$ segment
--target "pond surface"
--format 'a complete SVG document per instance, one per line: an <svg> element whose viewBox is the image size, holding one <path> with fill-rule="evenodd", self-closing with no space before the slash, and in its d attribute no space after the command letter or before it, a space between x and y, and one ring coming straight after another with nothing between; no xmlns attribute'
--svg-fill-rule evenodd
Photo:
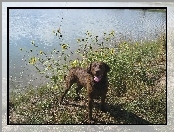
<svg viewBox="0 0 174 132"><path fill-rule="evenodd" d="M23 58L24 56L28 57L28 52L21 52L20 48L24 49L28 51L33 50L32 40L39 47L38 52L41 50L48 53L54 49L61 50L60 44L67 43L74 50L77 46L77 38L85 38L85 33L88 31L97 36L102 36L104 32L108 33L114 30L115 34L114 42L118 42L119 40L123 38L126 40L134 41L153 40L157 39L162 33L166 32L166 14L165 12L134 9L10 9L9 16L9 68L10 84L10 88L22 88L31 84L35 86L46 83L45 77L40 77L37 73L35 69L28 65L28 60L24 61ZM58 29L62 36L58 35L57 37L54 32L56 32ZM34 76L36 78L33 81Z"/></svg>

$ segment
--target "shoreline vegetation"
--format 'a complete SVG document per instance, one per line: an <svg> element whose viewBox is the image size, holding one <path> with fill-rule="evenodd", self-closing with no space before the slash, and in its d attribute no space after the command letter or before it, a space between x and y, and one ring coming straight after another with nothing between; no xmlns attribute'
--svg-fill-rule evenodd
<svg viewBox="0 0 174 132"><path fill-rule="evenodd" d="M153 11L162 12L166 12L167 9L145 9L143 10Z"/></svg>
<svg viewBox="0 0 174 132"><path fill-rule="evenodd" d="M142 9L137 9L140 10L152 12L162 12L162 13L166 12L167 9L151 9L146 8ZM135 10L137 10L136 8Z"/></svg>
<svg viewBox="0 0 174 132"><path fill-rule="evenodd" d="M19 93L11 92L9 102L9 123L12 124L87 124L87 103L86 90L84 87L81 92L81 100L76 102L73 100L76 94L74 88L71 88L69 93L67 94L64 105L59 105L58 101L64 87L64 82L63 77L71 66L77 66L86 67L91 62L96 60L105 62L112 68L108 76L109 82L109 89L106 101L106 112L99 111L100 99L94 100L93 115L95 120L95 124L166 124L166 98L166 38L165 34L160 37L155 41L145 41L141 43L137 42L130 42L123 40L118 43L112 43L111 47L107 47L107 45L115 36L114 30L109 33L104 33L102 37L97 36L87 31L86 34L86 38L77 39L77 43L79 47L76 52L72 52L68 44L60 44L63 50L57 52L55 48L51 54L59 55L59 60L55 60L52 58L44 57L48 54L40 50L39 55L35 57L30 57L28 64L35 67L37 72L46 76L46 78L50 79L50 83L44 86L41 86L37 88L29 87L23 92ZM71 60L68 58L74 55L79 56L79 59ZM58 37L58 31L52 32ZM36 49L35 44L32 40L32 44ZM24 52L21 47L21 52ZM48 72L53 74L48 74Z"/></svg>

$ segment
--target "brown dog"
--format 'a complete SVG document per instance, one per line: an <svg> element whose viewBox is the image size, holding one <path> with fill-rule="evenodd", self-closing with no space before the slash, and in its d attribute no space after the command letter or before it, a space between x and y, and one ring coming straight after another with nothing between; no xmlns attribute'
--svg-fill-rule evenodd
<svg viewBox="0 0 174 132"><path fill-rule="evenodd" d="M74 67L70 69L69 73L65 78L66 84L66 88L63 95L61 96L60 103L64 100L63 99L68 91L74 83L77 83L76 93L77 95L76 99L80 99L79 92L83 86L87 88L88 102L88 113L89 121L93 120L92 119L92 104L94 97L99 96L101 96L101 110L104 110L104 105L108 89L108 85L107 72L111 71L110 70L110 68L106 63L102 62L94 62L90 64L86 71L85 69L78 67Z"/></svg>

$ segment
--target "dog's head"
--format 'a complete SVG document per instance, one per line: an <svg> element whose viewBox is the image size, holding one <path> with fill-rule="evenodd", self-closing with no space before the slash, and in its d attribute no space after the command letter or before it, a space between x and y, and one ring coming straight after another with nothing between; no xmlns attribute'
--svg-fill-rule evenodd
<svg viewBox="0 0 174 132"><path fill-rule="evenodd" d="M96 61L97 62L93 62L88 66L87 71L88 73L94 76L94 80L97 82L99 82L103 76L106 76L107 72L111 71L110 70L110 67L105 63L104 62L100 62Z"/></svg>

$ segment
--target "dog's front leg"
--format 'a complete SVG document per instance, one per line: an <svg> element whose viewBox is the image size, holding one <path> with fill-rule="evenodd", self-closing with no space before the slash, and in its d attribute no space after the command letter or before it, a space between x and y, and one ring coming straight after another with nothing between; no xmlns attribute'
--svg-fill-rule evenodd
<svg viewBox="0 0 174 132"><path fill-rule="evenodd" d="M88 117L90 123L92 120L92 110L93 96L93 88L91 84L92 83L88 83L87 85L87 89L88 101ZM89 80L88 82L90 82Z"/></svg>
<svg viewBox="0 0 174 132"><path fill-rule="evenodd" d="M106 94L103 94L101 97L101 109L100 107L101 111L105 111L106 109L105 108L105 104Z"/></svg>
<svg viewBox="0 0 174 132"><path fill-rule="evenodd" d="M92 98L89 97L88 100L88 115L89 121L92 121L92 105L93 101Z"/></svg>

